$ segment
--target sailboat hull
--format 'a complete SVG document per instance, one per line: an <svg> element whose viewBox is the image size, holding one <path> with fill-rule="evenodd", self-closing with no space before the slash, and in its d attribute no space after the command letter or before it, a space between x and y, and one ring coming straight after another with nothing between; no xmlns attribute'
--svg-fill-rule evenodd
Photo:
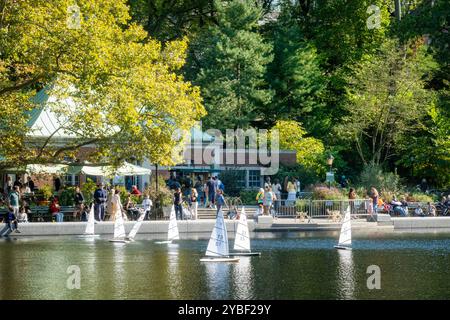
<svg viewBox="0 0 450 320"><path fill-rule="evenodd" d="M170 244L173 242L171 241L158 241L154 243L158 244Z"/></svg>
<svg viewBox="0 0 450 320"><path fill-rule="evenodd" d="M353 250L351 249L353 248L344 246L336 245L335 245L334 248L341 250Z"/></svg>
<svg viewBox="0 0 450 320"><path fill-rule="evenodd" d="M230 256L261 256L261 253L259 252L230 252Z"/></svg>
<svg viewBox="0 0 450 320"><path fill-rule="evenodd" d="M200 262L239 262L239 258L223 257L218 257L216 258L202 258L201 257Z"/></svg>
<svg viewBox="0 0 450 320"><path fill-rule="evenodd" d="M96 234L82 234L84 235L79 235L76 237L83 238L89 238L100 237L100 235Z"/></svg>
<svg viewBox="0 0 450 320"><path fill-rule="evenodd" d="M109 242L122 243L129 243L130 241L123 239L110 239Z"/></svg>

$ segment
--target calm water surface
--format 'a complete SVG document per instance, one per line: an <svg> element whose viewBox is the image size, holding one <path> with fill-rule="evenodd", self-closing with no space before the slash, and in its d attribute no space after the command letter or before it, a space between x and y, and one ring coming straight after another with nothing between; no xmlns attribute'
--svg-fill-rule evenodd
<svg viewBox="0 0 450 320"><path fill-rule="evenodd" d="M40 237L0 240L0 299L446 299L450 298L450 233L438 234L423 234L401 233L354 236L354 251L338 251L332 248L338 237L338 232L297 233L254 233L252 241L253 250L261 252L261 257L242 257L239 263L203 263L199 261L206 249L209 234L200 239L186 239L170 245L155 244L152 238L137 238L136 243L126 244L109 243L107 237L93 240L81 239L74 237ZM369 276L366 272L369 265L378 265L381 270L381 290L368 290L366 283ZM80 266L81 273L81 289L67 290L67 268L72 265ZM230 248L233 242L230 238Z"/></svg>

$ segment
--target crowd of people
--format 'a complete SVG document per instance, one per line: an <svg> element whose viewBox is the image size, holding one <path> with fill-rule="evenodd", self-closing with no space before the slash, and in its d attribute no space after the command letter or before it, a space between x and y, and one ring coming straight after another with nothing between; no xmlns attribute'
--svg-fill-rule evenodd
<svg viewBox="0 0 450 320"><path fill-rule="evenodd" d="M172 175L168 181L167 184L170 189L174 191L174 205L177 219L182 219L186 217L186 215L183 211L183 206L185 203L191 219L197 219L198 209L200 206L206 208L213 208L217 210L217 212L226 205L227 205L224 196L225 185L222 182L217 176L209 176L204 183L201 176L198 176L194 184L189 175L183 178Z"/></svg>
<svg viewBox="0 0 450 320"><path fill-rule="evenodd" d="M218 176L209 176L204 182L200 175L193 179L188 175L184 177L177 177L172 175L167 182L167 186L173 193L173 203L177 219L197 219L199 207L215 209L217 213L225 207L229 207L224 195L225 186ZM137 220L142 212L145 214L145 219L149 219L153 204L148 195L143 195L137 186L133 185L123 204L120 196L121 188L109 186L99 183L93 194L93 204L96 221L114 220L116 212L121 212L125 220ZM18 232L18 222L28 222L28 216L31 212L27 195L32 193L35 189L35 184L31 177L27 178L25 183L19 176L14 183L8 175L4 187L0 189L0 205L6 205L7 213L3 218L13 232ZM270 215L277 211L283 202L285 206L294 205L301 191L300 181L294 177L286 177L282 183L276 178L272 183L270 177L266 177L263 187L259 189L256 195L257 210L255 215ZM390 202L384 202L376 188L372 186L366 194L365 210L370 214L384 211L397 216L409 216L408 203L404 196L398 198L394 196ZM415 208L414 214L435 216L439 213L446 216L450 211L450 196L442 198L440 202L435 204L428 202L426 206ZM88 215L91 205L86 200L80 188L76 187L73 197L75 208L72 218L87 221ZM55 222L64 222L64 216L58 196L53 196L49 208L49 212ZM354 188L350 188L347 196L350 201L359 198ZM132 196L142 197L142 205L139 209ZM238 212L229 211L229 218L239 218ZM62 190L60 185L55 181L55 187ZM343 175L342 180L347 186L348 182ZM421 188L427 187L422 180ZM350 207L354 211L354 204Z"/></svg>
<svg viewBox="0 0 450 320"><path fill-rule="evenodd" d="M414 207L413 213L410 213L410 205L404 195L399 198L394 195L391 201L385 202L376 188L372 186L367 193L366 198L371 201L366 201L366 210L369 214L381 212L385 212L391 215L404 217L412 214L416 216L437 216L438 212L443 216L447 216L450 210L450 197L443 196L440 202L435 204L429 201L425 204L419 204ZM354 188L350 188L349 191L348 198L350 201L358 198Z"/></svg>

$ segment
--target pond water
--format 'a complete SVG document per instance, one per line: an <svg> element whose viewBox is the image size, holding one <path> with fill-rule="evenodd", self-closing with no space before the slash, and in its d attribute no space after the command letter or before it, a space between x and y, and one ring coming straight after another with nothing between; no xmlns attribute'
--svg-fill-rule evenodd
<svg viewBox="0 0 450 320"><path fill-rule="evenodd" d="M156 244L153 238L137 238L136 242L127 244L109 243L107 237L91 240L72 237L32 237L0 240L0 299L446 299L450 298L450 233L423 234L415 233L397 233L366 235L354 235L353 251L336 251L333 247L338 237L338 232L294 232L290 233L253 233L252 250L261 252L261 257L241 257L240 263L206 263L198 261L204 255L209 235L199 238L182 239L175 244L166 245ZM367 268L371 265L379 265L381 289L368 290L367 285ZM80 289L67 289L68 268L73 265L78 266L80 271ZM233 242L230 238L230 248Z"/></svg>

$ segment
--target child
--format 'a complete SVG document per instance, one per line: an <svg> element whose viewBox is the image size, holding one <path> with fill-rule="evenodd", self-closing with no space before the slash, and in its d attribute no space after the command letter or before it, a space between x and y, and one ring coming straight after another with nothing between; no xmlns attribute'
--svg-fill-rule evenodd
<svg viewBox="0 0 450 320"><path fill-rule="evenodd" d="M427 205L427 209L428 215L432 216L436 216L436 207L430 202L428 202Z"/></svg>
<svg viewBox="0 0 450 320"><path fill-rule="evenodd" d="M20 233L20 231L18 229L18 223L17 218L14 213L14 209L12 206L8 206L8 212L6 217L6 221L11 232L13 232ZM13 228L14 225L14 230Z"/></svg>
<svg viewBox="0 0 450 320"><path fill-rule="evenodd" d="M257 213L256 214L257 216L262 214L263 212L264 194L264 189L262 188L260 188L258 193L256 197L256 198L258 205Z"/></svg>
<svg viewBox="0 0 450 320"><path fill-rule="evenodd" d="M23 223L28 223L28 216L26 210L27 209L23 206L22 206L19 214L18 221L18 222Z"/></svg>
<svg viewBox="0 0 450 320"><path fill-rule="evenodd" d="M145 215L144 219L150 219L150 214L152 205L153 205L152 201L149 197L149 195L145 195L145 197L142 203L144 211L146 216Z"/></svg>

